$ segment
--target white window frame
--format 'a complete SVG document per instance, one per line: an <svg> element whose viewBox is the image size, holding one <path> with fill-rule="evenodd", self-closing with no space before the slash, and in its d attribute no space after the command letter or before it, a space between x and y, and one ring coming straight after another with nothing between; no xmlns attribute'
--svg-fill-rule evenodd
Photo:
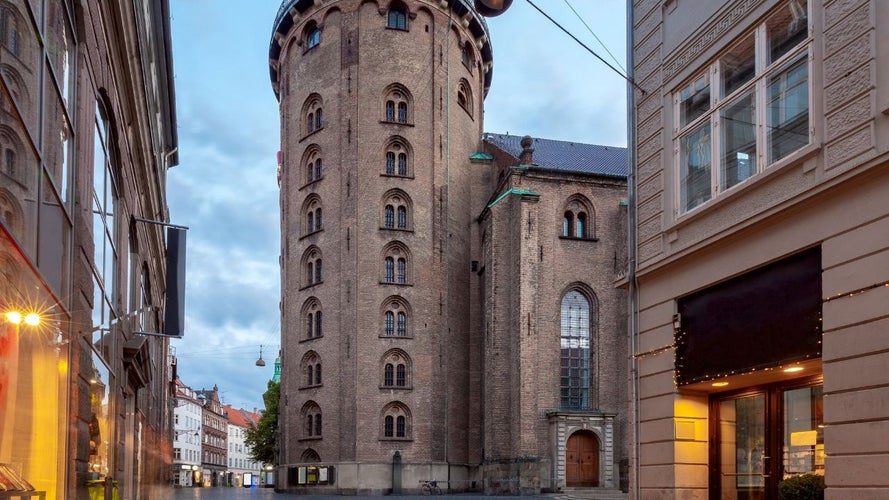
<svg viewBox="0 0 889 500"><path fill-rule="evenodd" d="M797 45L769 64L768 55L767 23L790 4L785 4L757 24L753 30L747 32L736 40L701 70L678 86L672 94L673 116L673 143L675 203L675 211L680 216L696 211L700 207L708 205L721 194L746 184L748 180L754 179L767 170L795 161L814 141L813 111L814 107L812 85L814 52L811 6L808 2L807 37ZM770 78L788 71L801 60L805 60L806 72L808 124L807 128L808 142L770 163L768 119L768 83ZM723 160L725 143L720 124L722 113L749 93L753 93L756 149L752 171L743 179L726 186ZM706 198L692 205L684 197L685 184L683 180L683 140L709 124L709 148L705 147L701 152L709 155L709 191ZM722 94L722 57L751 37L754 41L754 76L724 96ZM682 91L702 79L709 88L709 108L699 116L682 125L681 119Z"/></svg>

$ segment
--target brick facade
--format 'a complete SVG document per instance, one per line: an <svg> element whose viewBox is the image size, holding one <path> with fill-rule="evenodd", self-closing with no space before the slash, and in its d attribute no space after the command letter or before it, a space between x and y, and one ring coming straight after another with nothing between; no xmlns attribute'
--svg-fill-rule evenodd
<svg viewBox="0 0 889 500"><path fill-rule="evenodd" d="M580 283L597 298L596 407L614 414L614 461L626 457L625 430L623 292L614 289L614 260L625 239L620 206L626 179L509 170L519 159L482 140L483 101L491 75L491 49L485 22L460 1L404 2L405 28L388 26L393 5L345 0L324 2L287 1L279 12L270 49L273 87L280 101L282 136L280 175L282 222L282 297L281 450L278 488L305 492L376 493L392 491L392 461L397 451L402 463L402 486L416 490L421 479L448 479L453 490L508 487L531 491L558 487L548 411L559 408L559 300L571 283ZM558 238L566 199L581 192L594 203L598 241L563 241ZM298 483L292 468L315 462L337 466L334 484L307 487ZM527 203L511 196L490 210L486 205L503 192L514 188L532 189L544 194ZM496 160L470 160L471 154L487 149ZM525 228L526 214L539 221Z"/></svg>

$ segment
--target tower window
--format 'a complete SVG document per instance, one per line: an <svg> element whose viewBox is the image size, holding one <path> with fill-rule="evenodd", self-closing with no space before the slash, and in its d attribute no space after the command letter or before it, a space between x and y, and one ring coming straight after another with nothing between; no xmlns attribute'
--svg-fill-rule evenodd
<svg viewBox="0 0 889 500"><path fill-rule="evenodd" d="M402 30L407 30L407 20L406 9L400 5L394 5L388 10L387 23L387 27L390 28Z"/></svg>

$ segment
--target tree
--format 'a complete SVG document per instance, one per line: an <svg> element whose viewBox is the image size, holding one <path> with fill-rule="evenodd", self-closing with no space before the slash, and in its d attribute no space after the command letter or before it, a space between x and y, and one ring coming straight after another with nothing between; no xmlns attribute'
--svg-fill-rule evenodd
<svg viewBox="0 0 889 500"><path fill-rule="evenodd" d="M247 429L244 443L250 451L250 455L253 460L268 464L275 464L275 453L277 445L277 437L280 391L280 384L270 380L267 386L267 390L263 395L265 407L258 424Z"/></svg>

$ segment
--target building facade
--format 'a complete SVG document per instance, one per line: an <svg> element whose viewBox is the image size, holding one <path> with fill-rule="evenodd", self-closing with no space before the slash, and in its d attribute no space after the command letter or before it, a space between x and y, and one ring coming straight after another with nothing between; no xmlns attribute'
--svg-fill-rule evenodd
<svg viewBox="0 0 889 500"><path fill-rule="evenodd" d="M176 385L175 406L173 416L173 459L172 480L173 486L188 487L200 486L202 482L202 439L201 435L203 406L196 393L178 378L174 381Z"/></svg>
<svg viewBox="0 0 889 500"><path fill-rule="evenodd" d="M46 498L144 498L166 482L172 455L168 440L171 426L168 339L135 333L163 331L165 264L165 238L162 226L139 221L167 222L168 213L164 188L167 169L178 163L167 1L144 2L137 12L132 2L57 0L1 0L0 5L0 310L0 470L6 492L25 490L44 492Z"/></svg>
<svg viewBox="0 0 889 500"><path fill-rule="evenodd" d="M225 405L225 410L228 417L228 484L232 486L242 486L246 487L259 485L263 464L251 458L249 448L244 445L247 429L254 427L258 424L260 417L258 413Z"/></svg>
<svg viewBox="0 0 889 500"><path fill-rule="evenodd" d="M215 384L212 390L201 390L196 392L202 408L201 445L202 482L203 486L222 486L226 484L227 477L228 435L228 418L224 406L219 399L218 388Z"/></svg>
<svg viewBox="0 0 889 500"><path fill-rule="evenodd" d="M885 498L889 493L889 479L876 472L889 465L889 446L884 438L889 421L885 359L889 342L885 305L889 300L889 54L889 5L882 1L776 0L697 2L636 1L632 13L634 69L638 89L633 91L635 182L631 183L633 259L631 282L638 287L631 296L634 371L635 494L636 498L775 499L780 488L811 474L825 479L827 498Z"/></svg>
<svg viewBox="0 0 889 500"><path fill-rule="evenodd" d="M616 257L625 253L625 226L618 225L626 183L625 149L612 148L619 158L617 171L600 170L611 158L570 159L571 143L538 140L536 161L515 136L483 137L483 100L492 79L492 52L486 22L463 0L385 2L287 0L277 13L270 49L272 87L280 102L282 144L280 153L282 310L280 431L277 488L297 492L380 493L419 490L421 480L437 480L452 491L535 492L573 486L618 489L627 455L625 368L617 360L626 359L624 292L613 289ZM542 157L563 145L544 165ZM576 265L559 262L571 255Z"/></svg>

